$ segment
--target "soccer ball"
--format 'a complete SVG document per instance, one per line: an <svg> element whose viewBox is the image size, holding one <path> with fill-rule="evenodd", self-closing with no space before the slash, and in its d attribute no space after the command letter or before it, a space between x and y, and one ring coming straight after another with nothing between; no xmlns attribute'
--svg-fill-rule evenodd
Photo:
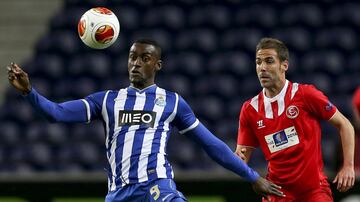
<svg viewBox="0 0 360 202"><path fill-rule="evenodd" d="M120 29L120 25L118 20L115 14L110 10L106 8L102 7L97 7L91 9L84 13L78 23L78 33L82 41L88 46L95 49L104 49L112 45L116 40L118 36Z"/></svg>

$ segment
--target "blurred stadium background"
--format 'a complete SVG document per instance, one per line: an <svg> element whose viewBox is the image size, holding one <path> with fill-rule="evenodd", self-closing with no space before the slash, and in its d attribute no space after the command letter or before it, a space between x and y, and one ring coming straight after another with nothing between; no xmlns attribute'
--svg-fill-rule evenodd
<svg viewBox="0 0 360 202"><path fill-rule="evenodd" d="M351 96L356 87L360 85L360 51L359 46L360 2L328 0L306 1L277 0L273 1L248 0L52 0L1 0L0 5L0 59L3 69L0 73L0 194L0 201L30 201L34 202L53 201L102 201L106 193L104 142L103 128L100 122L89 124L49 124L36 114L20 95L10 88L6 76L6 65L13 61L17 62L29 73L33 86L44 95L55 101L81 98L93 92L108 89L118 89L128 85L127 70L128 50L132 41L139 37L152 37L160 43L163 49L164 68L157 78L159 86L178 92L188 101L201 121L234 150L236 143L239 110L243 102L258 93L260 86L255 74L254 53L256 44L261 37L270 36L283 40L290 48L290 64L288 78L293 81L314 84L328 95L333 102L348 117L352 119ZM253 201L258 199L247 183L212 162L202 150L181 135L174 134L169 143L168 150L179 188L192 201ZM118 41L110 48L100 51L88 49L79 39L77 33L77 21L89 7L104 6L114 11L119 18L121 29ZM335 129L328 124L323 124L323 154L326 171L332 180L339 165L339 140ZM359 184L345 195L334 191L336 201L360 201ZM251 166L262 173L266 172L266 164L261 153L257 150L252 159Z"/></svg>

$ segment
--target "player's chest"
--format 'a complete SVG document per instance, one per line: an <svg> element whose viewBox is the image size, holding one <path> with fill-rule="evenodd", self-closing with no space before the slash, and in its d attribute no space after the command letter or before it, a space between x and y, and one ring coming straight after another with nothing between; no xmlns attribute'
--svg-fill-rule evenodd
<svg viewBox="0 0 360 202"><path fill-rule="evenodd" d="M159 96L151 98L146 98L143 96L137 96L135 100L134 97L129 97L119 98L114 100L113 111L113 125L115 128L120 128L124 126L128 126L146 128L153 128L158 125L169 117L173 112L173 107L166 105L170 103L170 101L166 102L165 96Z"/></svg>
<svg viewBox="0 0 360 202"><path fill-rule="evenodd" d="M285 106L284 111L280 114L274 113L272 118L267 117L265 111L261 110L251 118L252 122L252 129L257 138L261 144L269 149L270 153L272 153L294 146L299 144L303 139L302 135L301 126L305 117L307 116L307 112L304 106L301 102L291 102Z"/></svg>

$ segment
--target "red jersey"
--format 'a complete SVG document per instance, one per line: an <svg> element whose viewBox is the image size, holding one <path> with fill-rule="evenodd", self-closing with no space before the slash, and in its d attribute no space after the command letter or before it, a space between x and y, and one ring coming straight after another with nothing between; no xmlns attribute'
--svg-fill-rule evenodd
<svg viewBox="0 0 360 202"><path fill-rule="evenodd" d="M354 109L360 118L360 87L358 87L353 96L352 101L352 102Z"/></svg>
<svg viewBox="0 0 360 202"><path fill-rule="evenodd" d="M321 149L321 133L320 120L329 120L335 113L337 109L322 92L318 90L312 85L299 84L287 81L279 94L273 98L269 98L264 95L264 90L254 97L244 103L240 115L240 121L238 135L238 144L252 147L256 147L260 146L268 163L268 179L281 186L294 195L297 195L313 189L319 188L321 180L327 179L323 172L323 165Z"/></svg>

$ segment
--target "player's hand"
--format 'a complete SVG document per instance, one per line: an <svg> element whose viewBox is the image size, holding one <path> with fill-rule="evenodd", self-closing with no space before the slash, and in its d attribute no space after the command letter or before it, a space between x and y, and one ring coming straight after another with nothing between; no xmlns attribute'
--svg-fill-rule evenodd
<svg viewBox="0 0 360 202"><path fill-rule="evenodd" d="M341 192L345 192L354 186L355 180L355 174L354 167L352 166L343 166L336 176L334 180L333 179L333 183L337 183L337 189Z"/></svg>
<svg viewBox="0 0 360 202"><path fill-rule="evenodd" d="M28 74L21 69L17 64L13 63L11 63L10 66L7 66L8 74L8 79L11 84L19 91L24 95L27 95L31 90L31 85L29 79Z"/></svg>
<svg viewBox="0 0 360 202"><path fill-rule="evenodd" d="M248 159L246 158L245 154L247 150L244 146L243 148L239 149L236 149L235 154L241 158L244 162L247 162Z"/></svg>
<svg viewBox="0 0 360 202"><path fill-rule="evenodd" d="M284 193L281 190L280 192L281 187L261 177L259 177L259 179L252 184L252 186L255 192L261 195L266 198L269 202L270 200L270 195L274 195L282 197L285 197Z"/></svg>

